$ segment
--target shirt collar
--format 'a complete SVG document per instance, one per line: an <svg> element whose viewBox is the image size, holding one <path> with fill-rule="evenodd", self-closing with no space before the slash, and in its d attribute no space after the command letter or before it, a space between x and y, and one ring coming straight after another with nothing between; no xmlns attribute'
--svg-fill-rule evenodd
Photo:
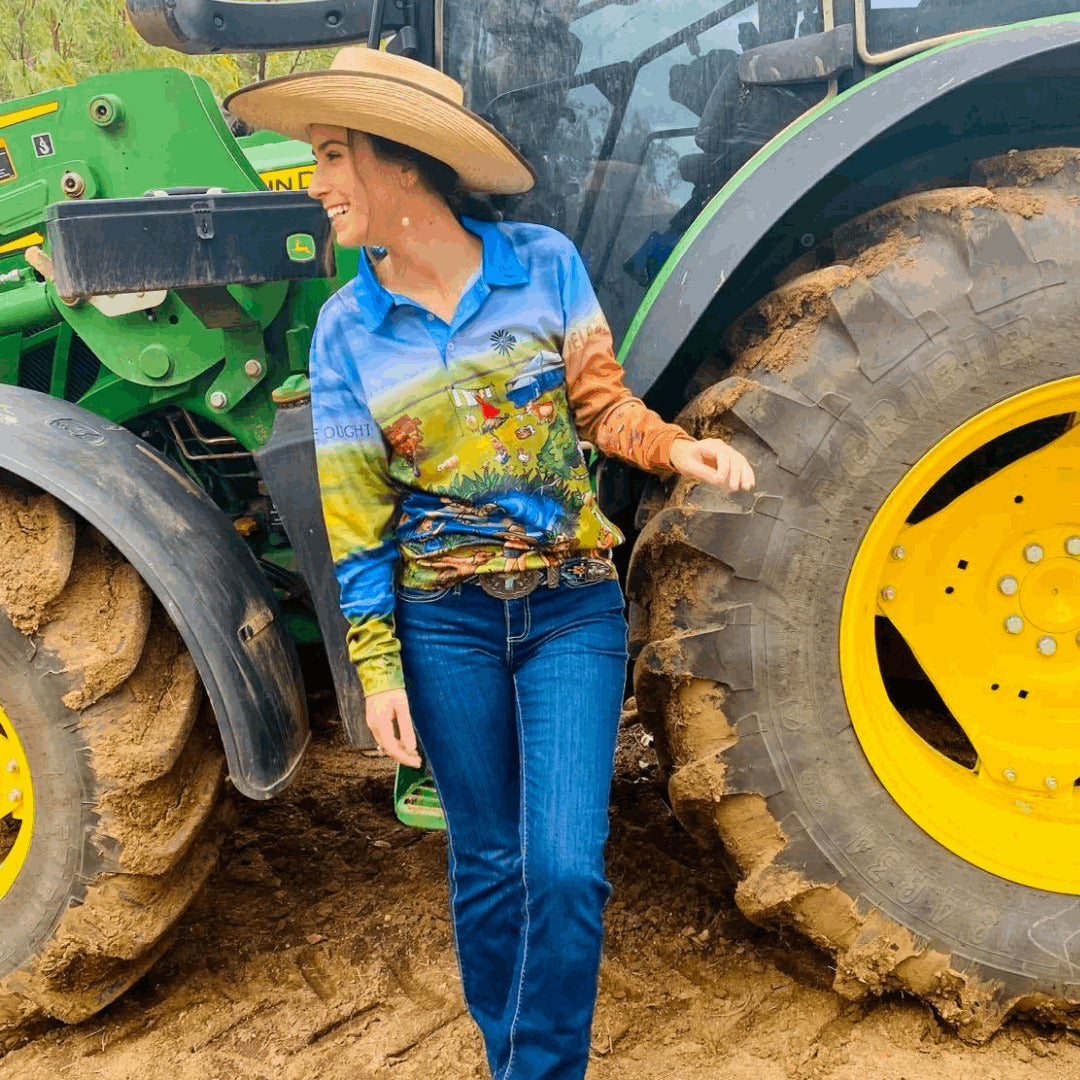
<svg viewBox="0 0 1080 1080"><path fill-rule="evenodd" d="M466 229L481 239L483 248L482 257L482 278L489 285L509 286L529 283L529 276L506 235L496 222L480 220L463 216L460 220Z"/></svg>
<svg viewBox="0 0 1080 1080"><path fill-rule="evenodd" d="M529 276L506 235L495 223L462 216L461 223L467 230L480 238L482 243L482 257L481 278L487 286L509 286L528 283ZM353 281L354 294L359 306L360 319L369 331L376 331L394 305L415 306L411 300L386 289L375 275L366 251L362 251L358 263L358 272Z"/></svg>

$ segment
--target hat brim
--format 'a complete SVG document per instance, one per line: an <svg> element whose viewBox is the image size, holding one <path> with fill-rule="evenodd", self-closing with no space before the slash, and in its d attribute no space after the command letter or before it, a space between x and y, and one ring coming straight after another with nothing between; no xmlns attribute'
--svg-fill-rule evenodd
<svg viewBox="0 0 1080 1080"><path fill-rule="evenodd" d="M385 75L335 70L286 75L243 87L224 100L224 107L254 128L270 130L307 142L312 125L340 126L384 137L414 148L450 165L457 173L464 188L475 193L514 194L530 190L536 177L528 163L494 128L468 110L421 86Z"/></svg>

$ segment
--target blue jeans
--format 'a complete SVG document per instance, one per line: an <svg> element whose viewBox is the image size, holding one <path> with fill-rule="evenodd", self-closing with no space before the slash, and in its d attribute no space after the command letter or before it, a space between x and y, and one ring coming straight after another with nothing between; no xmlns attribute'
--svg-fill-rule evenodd
<svg viewBox="0 0 1080 1080"><path fill-rule="evenodd" d="M611 887L604 876L603 849L608 830L608 801L626 665L624 603L615 580L579 586L541 587L528 596L508 601L491 597L471 583L435 591L400 590L395 612L412 715L439 793L448 827L451 901L456 944L466 1002L483 1035L494 1080L582 1080L586 1069L602 942L602 911Z"/></svg>

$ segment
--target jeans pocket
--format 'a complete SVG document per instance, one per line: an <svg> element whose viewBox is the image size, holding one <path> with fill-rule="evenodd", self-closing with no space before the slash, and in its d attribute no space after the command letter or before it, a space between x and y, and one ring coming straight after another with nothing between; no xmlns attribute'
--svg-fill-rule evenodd
<svg viewBox="0 0 1080 1080"><path fill-rule="evenodd" d="M450 585L439 588L426 589L404 586L398 586L397 595L400 600L411 603L430 603L440 600L451 592L454 586Z"/></svg>

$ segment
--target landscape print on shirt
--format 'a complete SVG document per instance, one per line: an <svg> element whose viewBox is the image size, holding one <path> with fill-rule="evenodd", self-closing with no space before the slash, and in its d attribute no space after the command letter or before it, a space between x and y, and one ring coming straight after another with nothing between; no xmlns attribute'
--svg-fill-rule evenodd
<svg viewBox="0 0 1080 1080"><path fill-rule="evenodd" d="M358 276L323 305L311 346L312 412L323 513L348 630L349 652L367 694L403 686L399 644L394 633L395 585L436 589L478 574L547 568L569 556L607 551L623 538L596 506L577 433L607 453L660 473L669 470L670 442L684 433L647 409L624 385L608 329L580 256L566 237L542 225L461 220L483 243L482 272L463 293L450 325L410 300L384 290L367 260L360 260Z"/></svg>
<svg viewBox="0 0 1080 1080"><path fill-rule="evenodd" d="M408 489L395 530L405 564L404 577L415 584L439 584L478 571L525 569L560 559L580 548L608 549L622 538L597 509L567 401L564 361L557 350L534 336L503 329L491 332L488 352L399 385L368 402L373 415L392 451L389 468L391 480Z"/></svg>

